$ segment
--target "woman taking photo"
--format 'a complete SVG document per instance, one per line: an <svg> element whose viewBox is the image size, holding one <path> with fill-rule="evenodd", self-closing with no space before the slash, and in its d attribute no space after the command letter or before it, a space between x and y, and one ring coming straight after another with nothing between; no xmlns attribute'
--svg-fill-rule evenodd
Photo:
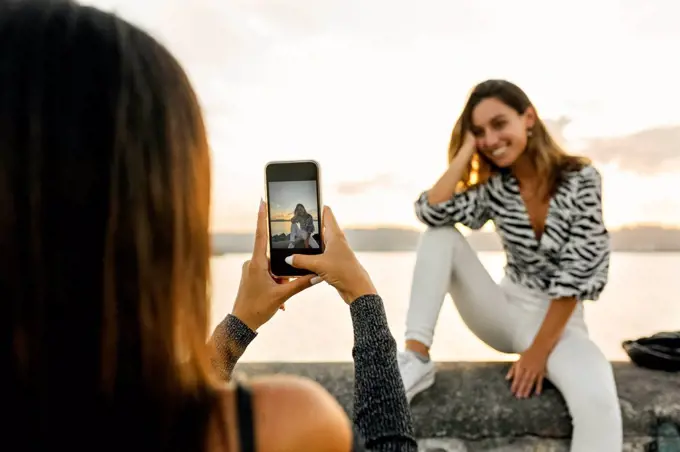
<svg viewBox="0 0 680 452"><path fill-rule="evenodd" d="M487 80L474 88L453 130L449 150L449 167L436 183L415 202L416 216L429 227L423 234L418 248L407 317L405 351L399 354L400 370L409 399L433 384L435 370L429 354L436 322L446 293L450 294L462 319L473 333L490 347L502 352L519 354L519 358L511 367L506 378L512 381L510 389L516 397L525 398L541 392L546 377L561 391L573 419L572 452L620 452L622 448L621 414L611 365L590 337L584 320L583 301L598 299L607 282L610 250L610 239L602 217L600 174L587 159L567 154L551 137L526 94L517 86L505 80ZM460 224L478 230L491 219L502 241L506 256L505 274L499 285L494 282L456 226Z"/></svg>
<svg viewBox="0 0 680 452"><path fill-rule="evenodd" d="M0 1L0 285L4 410L12 416L2 438L5 451L140 451L269 452L282 451L347 452L351 450L416 451L406 397L398 372L395 342L388 328L383 303L329 212L325 213L327 252L311 260L299 259L294 265L307 265L320 279L307 276L291 281L274 281L267 270L267 227L264 206L260 207L253 258L245 265L233 313L223 322L208 345L210 256L211 161L201 109L186 74L173 56L151 36L116 16L63 0ZM223 382L240 350L287 299L321 279L337 288L346 304L354 327L355 399L353 424L330 394L313 381L290 376L262 377L250 382Z"/></svg>

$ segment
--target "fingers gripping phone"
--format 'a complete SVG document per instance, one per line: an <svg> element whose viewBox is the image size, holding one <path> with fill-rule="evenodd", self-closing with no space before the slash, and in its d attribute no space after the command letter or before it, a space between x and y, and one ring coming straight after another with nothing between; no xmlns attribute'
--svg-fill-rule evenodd
<svg viewBox="0 0 680 452"><path fill-rule="evenodd" d="M320 187L320 169L317 161L302 161L268 162L265 168L265 179L268 216L270 271L274 277L295 277L311 274L308 270L294 268L285 262L285 258L293 254L323 254L323 240L321 226L321 217L322 207Z"/></svg>

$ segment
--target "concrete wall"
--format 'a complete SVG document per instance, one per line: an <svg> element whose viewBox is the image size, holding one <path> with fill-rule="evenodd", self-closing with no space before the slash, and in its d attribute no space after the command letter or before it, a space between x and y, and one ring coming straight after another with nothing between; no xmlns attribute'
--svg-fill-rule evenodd
<svg viewBox="0 0 680 452"><path fill-rule="evenodd" d="M509 363L439 363L435 385L415 398L411 405L416 431L422 451L434 452L463 451L491 451L502 452L521 451L568 452L571 429L571 421L562 398L555 388L548 386L541 396L519 401L511 395L505 377ZM628 363L614 363L624 423L625 451L680 452L680 374L645 370ZM350 415L352 410L353 384L353 365L349 363L242 363L237 366L236 372L248 376L276 373L288 373L306 376L319 382L336 397Z"/></svg>

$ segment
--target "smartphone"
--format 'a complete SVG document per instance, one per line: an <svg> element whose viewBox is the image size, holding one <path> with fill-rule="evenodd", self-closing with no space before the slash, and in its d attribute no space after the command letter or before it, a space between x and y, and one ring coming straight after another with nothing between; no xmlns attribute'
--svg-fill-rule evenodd
<svg viewBox="0 0 680 452"><path fill-rule="evenodd" d="M265 169L266 201L267 199L270 266L270 271L273 277L297 277L310 274L310 271L292 267L285 262L285 258L293 254L323 254L323 239L321 225L322 203L320 185L320 168L318 162L311 160L303 161L283 161L267 163Z"/></svg>

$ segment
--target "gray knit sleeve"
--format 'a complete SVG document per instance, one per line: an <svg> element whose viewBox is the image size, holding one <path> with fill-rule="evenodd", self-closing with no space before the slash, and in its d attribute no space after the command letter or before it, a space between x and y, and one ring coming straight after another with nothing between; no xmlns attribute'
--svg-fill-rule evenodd
<svg viewBox="0 0 680 452"><path fill-rule="evenodd" d="M212 366L218 374L223 380L230 380L232 373L237 362L253 339L258 335L253 331L239 319L229 313L225 318L216 328L213 333L211 339L215 352L211 360Z"/></svg>
<svg viewBox="0 0 680 452"><path fill-rule="evenodd" d="M353 355L355 367L354 418L355 434L354 451L407 452L417 452L417 443L414 436L411 415L401 377L398 370L396 342L392 335L388 325L382 299L376 295L366 295L355 300L350 306L354 332L354 342Z"/></svg>

